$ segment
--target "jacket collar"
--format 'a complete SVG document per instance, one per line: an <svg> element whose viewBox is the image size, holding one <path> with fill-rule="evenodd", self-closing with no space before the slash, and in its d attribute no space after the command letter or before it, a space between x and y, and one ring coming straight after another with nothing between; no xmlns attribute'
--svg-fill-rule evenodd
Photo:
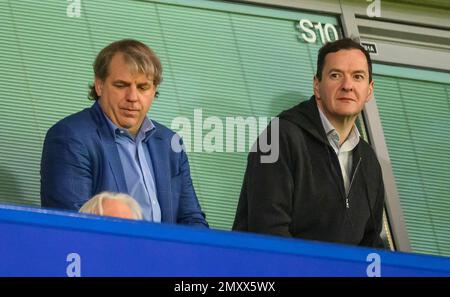
<svg viewBox="0 0 450 297"><path fill-rule="evenodd" d="M304 101L289 109L284 111L279 114L279 118L286 120L296 125L310 134L315 138L325 144L329 145L328 139L327 139L325 131L321 122L319 113L316 101L315 96L311 96L309 100Z"/></svg>
<svg viewBox="0 0 450 297"><path fill-rule="evenodd" d="M128 193L123 168L120 159L119 153L116 145L114 136L112 131L108 125L107 121L99 104L97 100L91 108L95 120L97 124L97 133L103 146L104 146L107 153L105 155L111 168L112 175L113 175L117 186L118 192L124 193Z"/></svg>

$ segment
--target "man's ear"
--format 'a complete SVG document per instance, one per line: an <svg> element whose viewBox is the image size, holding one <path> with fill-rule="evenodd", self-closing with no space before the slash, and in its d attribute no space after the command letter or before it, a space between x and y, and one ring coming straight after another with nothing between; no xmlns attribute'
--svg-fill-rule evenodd
<svg viewBox="0 0 450 297"><path fill-rule="evenodd" d="M94 83L96 92L99 97L103 96L102 95L103 81L101 79L97 78L95 78Z"/></svg>
<svg viewBox="0 0 450 297"><path fill-rule="evenodd" d="M319 80L315 74L313 81L313 89L314 95L316 98L320 98L319 93Z"/></svg>
<svg viewBox="0 0 450 297"><path fill-rule="evenodd" d="M368 93L367 97L366 102L369 102L373 97L373 91L374 85L374 81L372 80L369 84Z"/></svg>

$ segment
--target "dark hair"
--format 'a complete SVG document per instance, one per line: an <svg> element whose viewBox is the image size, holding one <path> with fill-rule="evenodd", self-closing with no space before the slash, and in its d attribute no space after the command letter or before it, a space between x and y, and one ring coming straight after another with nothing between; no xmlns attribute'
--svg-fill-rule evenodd
<svg viewBox="0 0 450 297"><path fill-rule="evenodd" d="M326 55L330 53L339 52L337 51L342 50L357 49L364 53L367 61L369 73L369 82L373 81L372 80L372 62L369 54L361 44L350 38L343 38L333 42L327 43L320 48L317 60L317 68L316 77L320 82L322 78L322 72L324 67Z"/></svg>
<svg viewBox="0 0 450 297"><path fill-rule="evenodd" d="M103 81L109 76L109 66L113 58L116 53L122 53L126 64L130 66L133 72L142 73L153 79L153 82L156 86L160 84L162 80L162 66L159 59L153 51L147 46L141 42L131 39L124 39L112 43L102 49L96 58L93 64L93 68L95 77ZM96 92L94 84L89 86L90 92L88 98L92 100L98 100L99 96Z"/></svg>

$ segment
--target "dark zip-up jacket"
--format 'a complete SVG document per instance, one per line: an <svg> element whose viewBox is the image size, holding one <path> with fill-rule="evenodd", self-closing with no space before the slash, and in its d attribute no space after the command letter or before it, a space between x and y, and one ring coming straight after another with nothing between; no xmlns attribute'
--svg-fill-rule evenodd
<svg viewBox="0 0 450 297"><path fill-rule="evenodd" d="M380 235L385 193L382 176L381 168L374 152L368 143L361 139L353 151L353 165L348 195L346 195L338 158L328 141L320 117L314 96L309 100L279 114L279 153L277 161L270 163L261 163L261 157L273 152L264 153L259 149L255 152L249 153L247 166L233 228L233 230L244 231L330 242L384 248ZM270 133L264 134L259 137L269 137L263 143L272 143L272 150L277 149L273 142L277 140ZM267 131L271 130L269 125Z"/></svg>

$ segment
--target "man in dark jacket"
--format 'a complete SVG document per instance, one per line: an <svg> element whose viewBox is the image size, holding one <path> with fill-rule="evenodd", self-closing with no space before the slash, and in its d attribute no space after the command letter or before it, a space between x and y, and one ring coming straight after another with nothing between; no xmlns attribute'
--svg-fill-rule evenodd
<svg viewBox="0 0 450 297"><path fill-rule="evenodd" d="M292 108L281 113L278 118L279 129L268 128L260 137L258 143L270 143L279 150L277 160L273 162L264 162L261 158L268 154L260 148L249 154L248 162L234 224L233 230L253 232L289 237L375 247L384 247L380 236L385 192L383 182L381 168L374 152L368 143L361 139L355 123L357 117L366 103L371 99L373 90L371 57L360 44L348 38L324 45L319 51L317 67L317 72L314 78L314 96Z"/></svg>

